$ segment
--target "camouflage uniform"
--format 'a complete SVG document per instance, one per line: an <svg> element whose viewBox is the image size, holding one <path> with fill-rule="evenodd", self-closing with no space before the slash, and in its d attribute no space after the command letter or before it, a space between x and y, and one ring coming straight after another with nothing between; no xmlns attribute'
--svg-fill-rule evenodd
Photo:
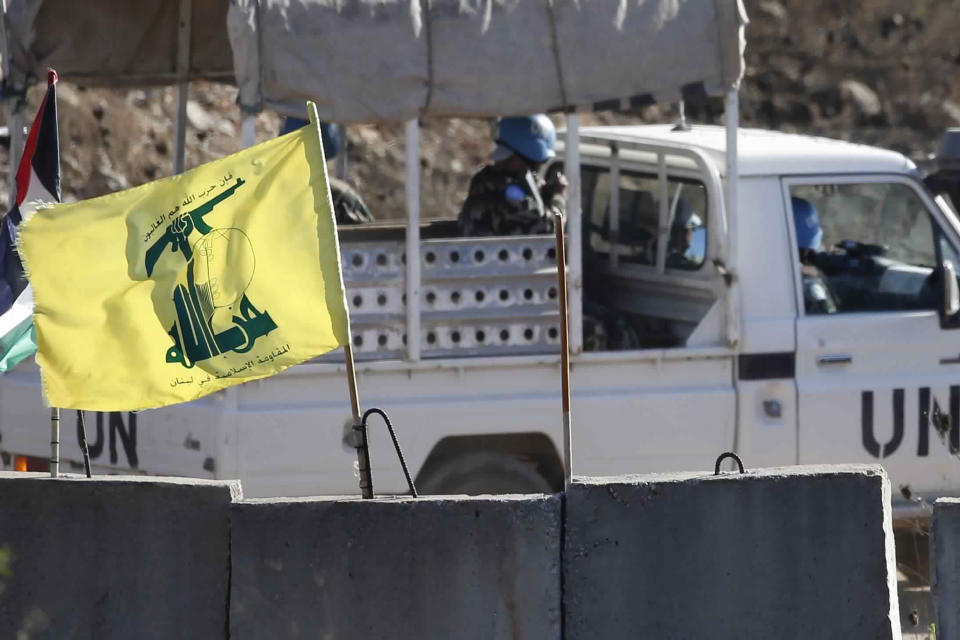
<svg viewBox="0 0 960 640"><path fill-rule="evenodd" d="M374 217L356 191L347 183L330 175L328 179L334 208L336 223L341 224L355 224L375 221Z"/></svg>
<svg viewBox="0 0 960 640"><path fill-rule="evenodd" d="M458 216L458 226L462 236L491 236L541 234L554 233L554 213L565 215L565 199L551 188L538 185L535 177L530 171L520 174L490 165L485 167L472 178L467 198Z"/></svg>

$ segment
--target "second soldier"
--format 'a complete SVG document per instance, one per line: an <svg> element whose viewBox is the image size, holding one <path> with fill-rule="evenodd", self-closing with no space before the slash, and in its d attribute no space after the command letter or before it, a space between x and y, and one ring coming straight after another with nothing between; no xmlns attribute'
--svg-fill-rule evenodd
<svg viewBox="0 0 960 640"><path fill-rule="evenodd" d="M537 175L543 164L555 156L556 130L550 119L544 113L530 116L502 118L498 123L495 141L497 145L492 155L491 163L481 169L471 180L468 195L458 216L458 228L461 236L492 236L554 233L554 214L565 216L566 179L560 171L552 171L545 181Z"/></svg>

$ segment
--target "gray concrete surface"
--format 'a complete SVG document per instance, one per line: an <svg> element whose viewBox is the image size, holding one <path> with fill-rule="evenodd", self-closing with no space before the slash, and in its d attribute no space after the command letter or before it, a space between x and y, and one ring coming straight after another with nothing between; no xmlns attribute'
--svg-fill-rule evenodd
<svg viewBox="0 0 960 640"><path fill-rule="evenodd" d="M566 494L564 573L565 640L637 637L681 639L808 638L900 638L890 503L890 483L880 466L857 465L756 470L744 474L668 474L601 479L579 478Z"/></svg>
<svg viewBox="0 0 960 640"><path fill-rule="evenodd" d="M931 589L933 594L937 621L937 639L960 640L960 498L939 498L934 504L931 534Z"/></svg>
<svg viewBox="0 0 960 640"><path fill-rule="evenodd" d="M240 492L239 483L114 476L110 477L51 479L45 474L0 472L0 638L217 638L226 636L229 575L229 504Z"/></svg>
<svg viewBox="0 0 960 640"><path fill-rule="evenodd" d="M476 497L472 498L345 500L322 499L250 500L233 505L230 637L234 640L280 638L430 638L471 639L524 638L543 640L561 637L560 574L561 502L559 496Z"/></svg>

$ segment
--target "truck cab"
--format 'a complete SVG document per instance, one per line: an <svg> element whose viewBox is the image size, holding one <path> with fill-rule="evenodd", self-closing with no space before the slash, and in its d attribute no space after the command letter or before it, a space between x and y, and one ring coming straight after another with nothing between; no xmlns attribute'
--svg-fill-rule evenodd
<svg viewBox="0 0 960 640"><path fill-rule="evenodd" d="M651 159L643 148L687 149L702 152L725 180L726 132L721 127L639 127L583 129L583 228L584 310L596 300L629 320L640 346L615 345L615 351L641 353L663 347L664 361L651 377L671 379L670 407L644 421L661 426L657 433L648 431L608 449L626 455L607 457L605 473L629 472L631 449L645 459L645 469L690 465L679 453L726 440L753 466L881 461L903 495L956 493L960 488L960 470L956 456L960 443L960 338L955 300L958 235L957 215L946 201L927 190L915 165L899 154L858 144L744 128L738 133L739 202L736 227L729 224L702 168L693 170L667 152ZM739 315L739 340L724 339L724 287L741 287L727 318ZM597 445L586 438L575 448L582 460ZM735 250L736 272L724 267ZM709 367L718 367L710 380L701 377ZM681 371L697 361L697 375Z"/></svg>
<svg viewBox="0 0 960 640"><path fill-rule="evenodd" d="M777 132L740 129L737 134L735 185L728 184L729 128L654 126L588 127L579 131L579 211L571 205L567 233L571 325L573 474L593 475L711 469L718 453L734 449L749 467L838 462L882 462L903 496L960 494L960 322L956 275L960 225L950 203L928 191L917 168L901 154L856 144ZM416 241L403 226L383 223L340 229L341 253L362 404L385 408L393 420L418 483L425 493L550 491L562 488L556 255L552 237L461 238L448 211L416 225ZM94 459L103 469L241 479L247 496L356 493L352 448L343 441L350 422L342 355L331 354L271 378L235 387L187 405L127 415L88 415ZM36 367L28 362L0 381L0 452L6 466L45 455L44 418ZM389 441L373 427L371 453L378 492L405 490ZM79 449L68 434L63 444L64 457L79 461Z"/></svg>

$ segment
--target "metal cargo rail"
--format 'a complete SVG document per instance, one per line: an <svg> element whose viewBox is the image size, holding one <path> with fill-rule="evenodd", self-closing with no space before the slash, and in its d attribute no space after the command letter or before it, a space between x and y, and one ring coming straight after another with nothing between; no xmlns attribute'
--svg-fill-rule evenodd
<svg viewBox="0 0 960 640"><path fill-rule="evenodd" d="M553 236L518 236L511 237L423 240L419 252L421 279L419 299L413 300L414 312L420 317L419 340L422 358L555 353L559 347L559 324L556 251ZM408 309L405 241L348 242L341 245L343 273L352 325L354 352L362 360L403 359L407 352L407 319Z"/></svg>

